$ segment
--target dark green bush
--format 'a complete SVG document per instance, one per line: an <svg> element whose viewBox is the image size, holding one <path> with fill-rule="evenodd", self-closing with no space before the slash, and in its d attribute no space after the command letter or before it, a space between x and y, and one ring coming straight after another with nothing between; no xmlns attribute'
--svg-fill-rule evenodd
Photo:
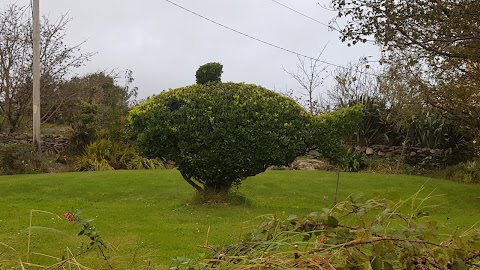
<svg viewBox="0 0 480 270"><path fill-rule="evenodd" d="M147 157L155 157L174 162L186 180L200 192L225 193L235 184L248 177L262 172L271 166L289 165L296 157L305 153L309 134L310 117L301 106L291 99L256 85L239 83L198 84L168 91L160 94L135 107L129 114L130 126L141 150Z"/></svg>
<svg viewBox="0 0 480 270"><path fill-rule="evenodd" d="M363 154L355 151L349 151L345 161L344 169L347 171L352 172L356 172L360 170L366 166Z"/></svg>
<svg viewBox="0 0 480 270"><path fill-rule="evenodd" d="M350 107L357 104L364 106L364 114L355 131L355 134L349 140L349 144L356 146L369 146L377 144L397 145L402 143L402 136L397 132L395 126L391 123L389 121L395 111L390 108L385 100L378 97L367 95L361 95L352 100L349 100L347 104L343 105L345 107Z"/></svg>
<svg viewBox="0 0 480 270"><path fill-rule="evenodd" d="M331 113L323 114L313 117L313 120L311 128L311 140L308 144L318 148L322 157L327 159L331 164L340 166L348 170L355 169L351 166L356 165L361 166L361 164L354 161L356 160L360 162L359 157L354 156L354 154L350 154L347 146L342 142L353 135L363 117L363 105L357 105L355 106L341 109Z"/></svg>
<svg viewBox="0 0 480 270"><path fill-rule="evenodd" d="M480 158L477 158L470 161L460 163L456 165L446 168L446 177L459 182L480 184Z"/></svg>
<svg viewBox="0 0 480 270"><path fill-rule="evenodd" d="M164 168L163 163L155 159L148 159L141 156L129 145L119 145L105 139L101 139L86 146L85 148L84 155L79 157L76 161L76 169L80 171L100 171L122 169L151 169Z"/></svg>
<svg viewBox="0 0 480 270"><path fill-rule="evenodd" d="M200 66L196 73L196 83L199 84L205 84L211 82L221 82L221 78L223 66L222 64L214 62L213 62Z"/></svg>
<svg viewBox="0 0 480 270"><path fill-rule="evenodd" d="M77 106L80 108L79 113L74 119L71 125L72 129L72 133L70 136L73 143L78 149L82 149L89 143L95 139L96 134L96 130L95 119L98 113L98 105L84 102L80 102Z"/></svg>
<svg viewBox="0 0 480 270"><path fill-rule="evenodd" d="M411 122L404 132L408 134L407 139L410 145L435 149L436 148L445 150L449 152L441 161L437 160L427 160L419 159L415 157L407 158L407 164L423 168L428 168L443 167L446 165L452 165L472 159L474 156L474 149L473 139L468 137L466 132L455 122L448 119L440 113L433 111L424 110L419 116L412 117Z"/></svg>
<svg viewBox="0 0 480 270"><path fill-rule="evenodd" d="M446 118L440 113L434 111L424 110L419 117L412 117L410 125L406 131L409 135L408 138L412 145L417 146L430 148L449 149L461 149L464 154L466 149L471 149L469 142L471 139L466 137L458 125L454 122Z"/></svg>
<svg viewBox="0 0 480 270"><path fill-rule="evenodd" d="M46 168L43 163L42 158L40 154L35 153L34 148L32 145L25 143L13 143L0 146L0 174L13 174L32 173L36 173L45 172Z"/></svg>

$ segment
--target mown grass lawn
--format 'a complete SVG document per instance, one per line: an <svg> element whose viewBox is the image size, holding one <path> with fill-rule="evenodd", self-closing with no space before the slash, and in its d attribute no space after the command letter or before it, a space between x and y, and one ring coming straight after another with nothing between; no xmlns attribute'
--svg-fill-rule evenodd
<svg viewBox="0 0 480 270"><path fill-rule="evenodd" d="M35 209L51 212L61 217L64 212L83 208L83 218L95 217L93 224L102 234L103 238L114 246L113 263L119 269L135 268L153 263L160 269L168 268L171 258L179 256L191 256L199 252L207 252L197 246L205 243L210 228L208 243L214 245L230 243L238 239L241 232L255 217L280 211L299 215L332 206L336 177L333 172L270 171L245 180L238 191L249 200L245 204L231 205L196 205L191 203L194 191L175 170L157 170L153 171L116 171L4 176L0 176L0 243L8 244L25 257L27 248L30 211ZM439 196L432 199L429 203L441 205L430 210L430 215L435 217L446 229L467 228L480 221L480 186L459 184L450 181L411 176L352 173L341 173L339 200L345 199L351 193L362 193L367 197L386 198L396 200L409 197L423 187L422 196L432 192ZM31 251L60 257L66 246L74 248L83 238L76 236L80 228L55 215L33 212ZM30 260L48 263L44 255L32 254ZM13 252L8 252L0 246L0 260ZM99 266L89 265L96 270Z"/></svg>

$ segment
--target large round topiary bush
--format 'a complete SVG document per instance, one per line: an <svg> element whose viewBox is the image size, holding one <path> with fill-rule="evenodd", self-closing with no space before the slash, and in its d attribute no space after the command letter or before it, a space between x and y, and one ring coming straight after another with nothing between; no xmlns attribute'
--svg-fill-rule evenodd
<svg viewBox="0 0 480 270"><path fill-rule="evenodd" d="M262 172L272 165L288 165L298 156L304 154L307 147L308 128L310 121L310 117L301 106L291 99L256 85L240 83L211 83L193 85L164 92L133 108L129 115L130 127L141 151L148 157L158 157L175 163L186 181L201 192L226 193L234 185L238 184L245 178Z"/></svg>

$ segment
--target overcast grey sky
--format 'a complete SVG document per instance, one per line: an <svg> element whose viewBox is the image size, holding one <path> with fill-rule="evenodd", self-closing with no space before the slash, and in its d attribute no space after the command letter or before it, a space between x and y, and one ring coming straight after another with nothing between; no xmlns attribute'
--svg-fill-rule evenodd
<svg viewBox="0 0 480 270"><path fill-rule="evenodd" d="M57 0L40 0L41 13L55 20L61 13L68 13L73 20L69 25L66 42L72 45L87 39L82 51L98 52L86 66L76 71L79 75L95 71L116 69L121 72L127 69L133 70L135 79L134 86L139 86L139 97L146 97L166 89L189 85L195 82L195 72L199 66L208 62L221 62L224 66L223 81L245 82L258 84L270 89L281 91L288 89L299 89L295 81L282 70L282 66L289 70L295 70L297 62L296 56L245 37L200 18L181 9L164 0L85 0L79 1ZM339 41L338 34L324 26L283 7L271 0L171 0L174 2L218 22L249 35L302 54L315 57L324 46L328 43L321 60L341 65L357 60L363 56L373 56L376 60L379 54L378 49L371 45L360 45L349 47ZM326 24L334 17L335 13L322 8L318 3L328 5L328 0L276 0ZM12 2L22 5L29 5L31 0L0 0L1 7Z"/></svg>

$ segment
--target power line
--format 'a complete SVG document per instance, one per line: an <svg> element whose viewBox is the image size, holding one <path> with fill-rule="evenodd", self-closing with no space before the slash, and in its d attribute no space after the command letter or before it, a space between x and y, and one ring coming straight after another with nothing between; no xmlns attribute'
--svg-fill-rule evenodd
<svg viewBox="0 0 480 270"><path fill-rule="evenodd" d="M170 0L164 0L167 2L181 9L210 22L229 30L246 37L262 43L269 46L282 50L289 53L309 59L313 61L316 61L332 66L348 70L349 68L336 64L332 63L299 53L295 51L285 48L263 40L244 33L218 22L204 16L198 13L176 3ZM376 74L361 72L368 75L377 76Z"/></svg>
<svg viewBox="0 0 480 270"><path fill-rule="evenodd" d="M195 15L220 26L236 33L257 41L284 51L303 57L313 60L317 60L317 59L294 51L289 49L284 48L282 47L263 40L244 33L239 31L220 23L206 17L193 11L173 2L169 0L164 0L167 2ZM335 64L320 60L317 61L319 61L329 65L340 67L342 66L340 66Z"/></svg>
<svg viewBox="0 0 480 270"><path fill-rule="evenodd" d="M313 21L330 29L330 30L334 30L339 32L339 31L331 26L324 23L314 18L307 15L292 8L280 2L275 0L270 0L273 2L290 10Z"/></svg>
<svg viewBox="0 0 480 270"><path fill-rule="evenodd" d="M333 30L341 34L343 33L338 29L330 25L328 25L314 18L296 10L280 2L275 0L270 0L273 2L288 9L317 23L328 28L329 30ZM373 41L369 40L366 41L371 44L375 44Z"/></svg>

